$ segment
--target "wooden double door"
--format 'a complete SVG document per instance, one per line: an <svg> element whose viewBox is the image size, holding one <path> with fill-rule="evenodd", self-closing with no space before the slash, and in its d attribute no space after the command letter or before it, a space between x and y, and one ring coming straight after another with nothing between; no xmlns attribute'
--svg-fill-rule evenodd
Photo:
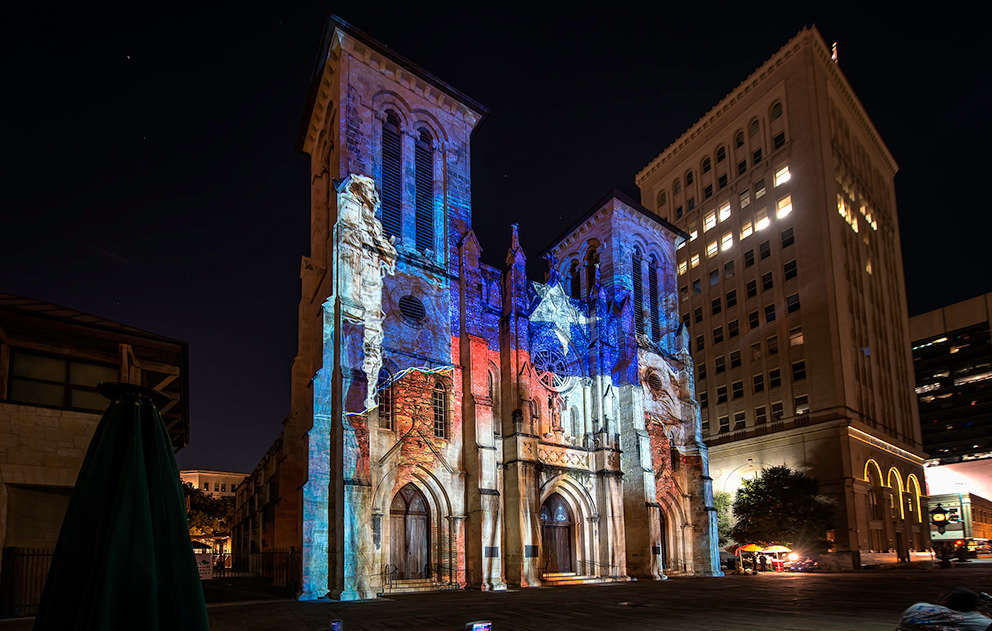
<svg viewBox="0 0 992 631"><path fill-rule="evenodd" d="M423 494L412 484L407 484L397 493L392 502L390 510L390 563L397 567L396 579L430 578L429 559L430 516L428 504Z"/></svg>
<svg viewBox="0 0 992 631"><path fill-rule="evenodd" d="M574 523L571 511L566 502L558 493L549 496L541 506L540 514L543 550L543 564L546 572L572 572L572 534Z"/></svg>

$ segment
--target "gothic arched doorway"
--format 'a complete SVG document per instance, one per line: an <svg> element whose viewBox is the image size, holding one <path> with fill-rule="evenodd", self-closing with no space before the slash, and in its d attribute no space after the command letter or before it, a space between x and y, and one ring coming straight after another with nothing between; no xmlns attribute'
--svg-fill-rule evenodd
<svg viewBox="0 0 992 631"><path fill-rule="evenodd" d="M412 484L407 484L397 493L392 502L390 510L390 563L397 567L396 578L403 579L429 577L429 509L425 496Z"/></svg>
<svg viewBox="0 0 992 631"><path fill-rule="evenodd" d="M572 528L574 524L572 513L564 499L559 494L555 493L547 498L541 507L540 516L542 532L543 554L544 567L546 572L572 572Z"/></svg>

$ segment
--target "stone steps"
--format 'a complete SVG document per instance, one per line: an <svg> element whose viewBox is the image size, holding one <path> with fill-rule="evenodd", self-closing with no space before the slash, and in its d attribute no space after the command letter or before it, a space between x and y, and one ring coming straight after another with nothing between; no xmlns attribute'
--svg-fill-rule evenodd
<svg viewBox="0 0 992 631"><path fill-rule="evenodd" d="M389 587L381 592L381 595L392 594L411 593L433 591L439 591L446 588L445 586L429 578L421 578L419 579L398 579L393 581Z"/></svg>
<svg viewBox="0 0 992 631"><path fill-rule="evenodd" d="M542 581L545 586L569 585L590 584L607 582L609 579L588 575L584 575L580 576L573 572L555 572L543 574Z"/></svg>

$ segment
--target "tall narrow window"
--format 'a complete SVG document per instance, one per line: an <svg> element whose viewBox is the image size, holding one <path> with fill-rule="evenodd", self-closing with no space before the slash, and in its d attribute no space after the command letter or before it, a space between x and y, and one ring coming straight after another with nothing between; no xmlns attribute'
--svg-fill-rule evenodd
<svg viewBox="0 0 992 631"><path fill-rule="evenodd" d="M652 333L652 339L657 342L661 340L660 319L660 304L658 280L658 272L656 260L652 257L649 261L648 273L651 327Z"/></svg>
<svg viewBox="0 0 992 631"><path fill-rule="evenodd" d="M393 425L392 404L392 390L389 373L384 369L379 372L377 389L379 424L381 428L390 430L394 429Z"/></svg>
<svg viewBox="0 0 992 631"><path fill-rule="evenodd" d="M634 319L635 331L637 335L644 335L643 302L643 287L642 260L640 252L635 249L632 258L632 277L634 301Z"/></svg>
<svg viewBox="0 0 992 631"><path fill-rule="evenodd" d="M437 382L432 394L432 402L434 421L434 433L436 437L442 438L446 438L447 402L446 390L441 382Z"/></svg>
<svg viewBox="0 0 992 631"><path fill-rule="evenodd" d="M386 236L392 236L401 237L401 146L399 132L399 120L396 114L390 109L383 124L382 153L382 197L381 202L383 230Z"/></svg>
<svg viewBox="0 0 992 631"><path fill-rule="evenodd" d="M579 272L580 268L577 261L573 261L570 274L570 289L571 297L575 299L581 299L581 294L580 277Z"/></svg>
<svg viewBox="0 0 992 631"><path fill-rule="evenodd" d="M427 250L435 251L435 233L433 200L434 186L432 148L432 137L426 129L420 128L415 150L416 192L416 249L420 252Z"/></svg>

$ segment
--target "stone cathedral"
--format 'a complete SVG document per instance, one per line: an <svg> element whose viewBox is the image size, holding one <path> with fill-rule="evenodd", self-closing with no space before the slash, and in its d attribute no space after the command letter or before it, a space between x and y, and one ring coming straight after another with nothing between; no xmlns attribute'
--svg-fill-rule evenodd
<svg viewBox="0 0 992 631"><path fill-rule="evenodd" d="M467 586L489 590L597 580L660 579L671 573L721 576L707 451L701 437L688 337L678 315L674 251L687 235L618 192L607 196L539 255L549 263L545 283L529 281L516 225L507 227L507 254L502 269L482 264L471 216L470 142L473 130L487 114L483 107L349 25L331 17L325 33L297 146L311 157L311 251L301 264L302 298L299 307L299 352L293 364L292 408L279 439L239 491L239 513L257 511L235 530L235 547L244 550L292 547L302 552L301 598L366 599L397 586L423 590Z"/></svg>

